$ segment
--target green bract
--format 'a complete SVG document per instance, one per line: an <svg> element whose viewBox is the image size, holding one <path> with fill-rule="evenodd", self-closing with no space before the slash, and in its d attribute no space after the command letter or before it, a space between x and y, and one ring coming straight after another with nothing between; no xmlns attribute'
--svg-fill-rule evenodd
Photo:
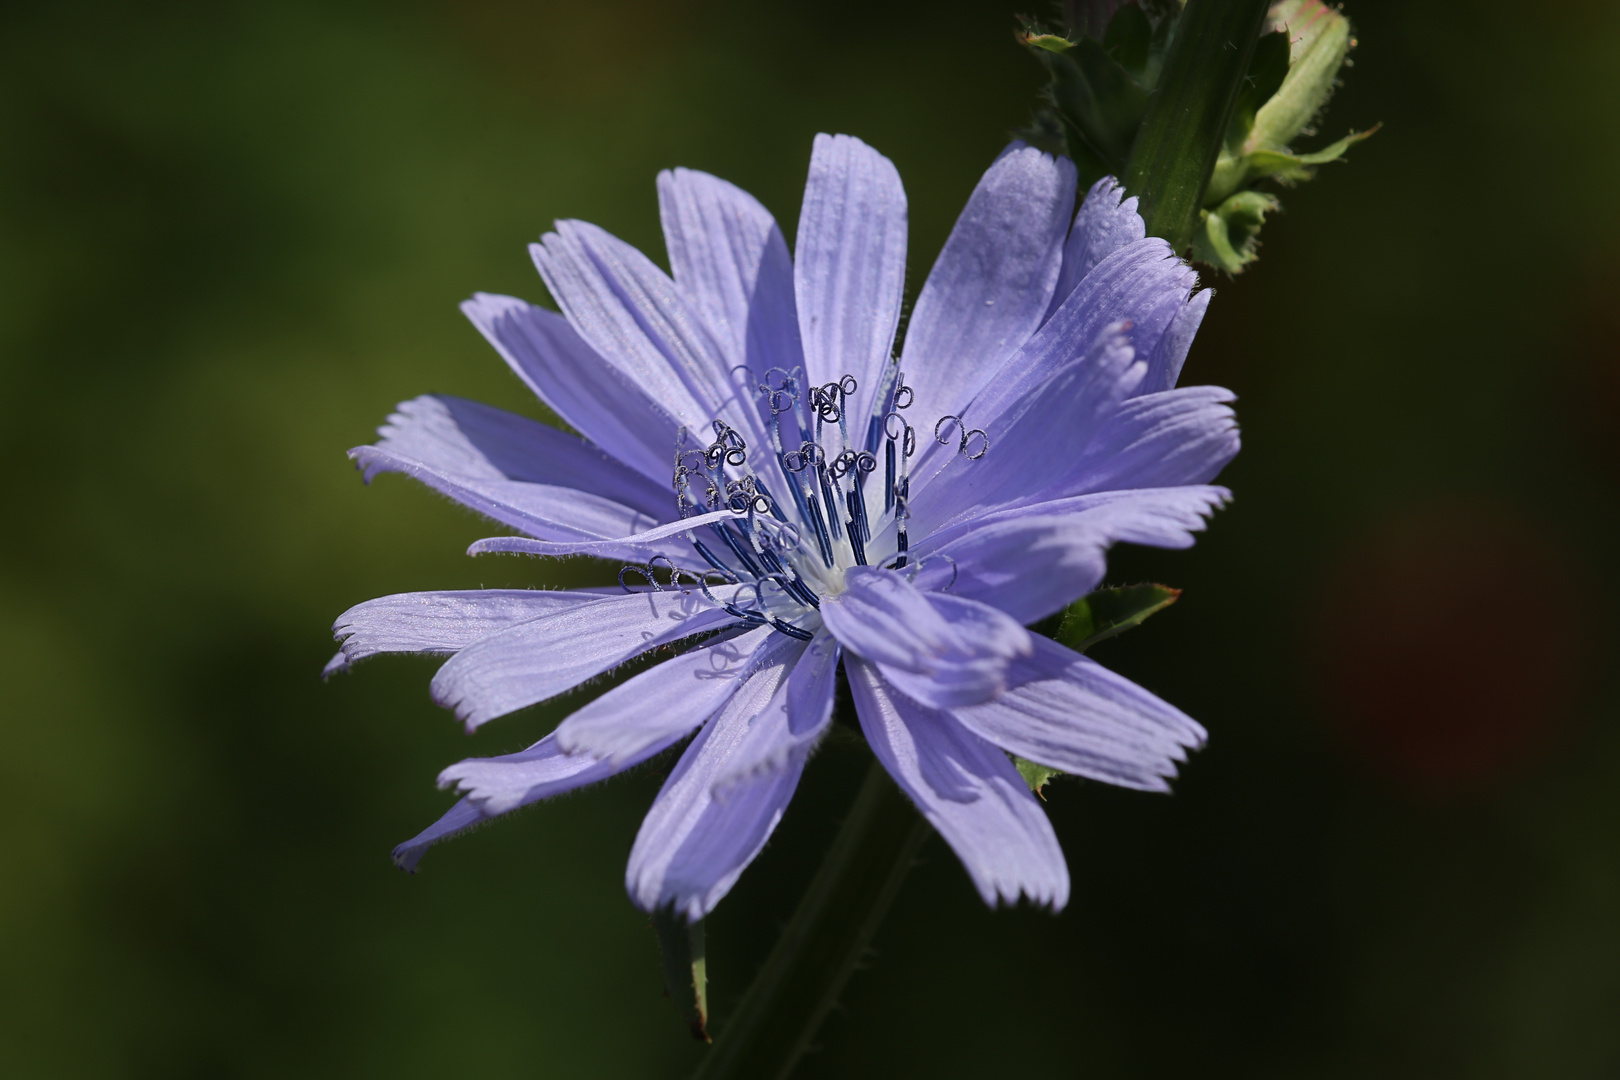
<svg viewBox="0 0 1620 1080"><path fill-rule="evenodd" d="M694 1037L701 1041L710 1042L707 1030L708 1013L706 975L705 934L703 919L694 920L689 923L670 908L661 908L652 914L652 925L659 942L667 994L681 1013Z"/></svg>
<svg viewBox="0 0 1620 1080"><path fill-rule="evenodd" d="M1138 585L1097 590L1067 607L1054 639L1081 653L1097 642L1139 625L1149 617L1173 603L1181 595L1181 590L1157 584Z"/></svg>

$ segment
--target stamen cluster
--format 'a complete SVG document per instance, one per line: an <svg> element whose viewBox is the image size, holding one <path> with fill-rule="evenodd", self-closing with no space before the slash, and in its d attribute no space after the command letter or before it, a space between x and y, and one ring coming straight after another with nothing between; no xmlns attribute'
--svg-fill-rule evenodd
<svg viewBox="0 0 1620 1080"><path fill-rule="evenodd" d="M849 414L859 383L852 373L822 385L808 385L803 368L771 368L757 380L745 365L733 369L732 376L754 399L771 442L767 468L791 498L785 505L756 471L748 471L751 449L742 434L722 419L712 419L713 441L697 448L685 426L678 431L671 484L680 518L729 509L735 518L706 524L723 554L695 536L691 543L707 569L683 569L663 555L621 568L619 582L628 591L635 591L627 576L637 574L654 590L695 588L711 601L749 625L769 625L788 636L809 641L819 627L820 596L841 591L845 568L870 565L875 536L883 538L880 565L899 570L909 565L910 463L918 448L915 429L902 415L916 397L897 365L891 365L882 390L875 398L862 444L850 438ZM976 461L990 449L986 431L968 427L961 416L946 415L934 425L935 440ZM878 465L879 448L883 454L882 512L869 511L866 488ZM742 585L722 601L711 590L712 585Z"/></svg>

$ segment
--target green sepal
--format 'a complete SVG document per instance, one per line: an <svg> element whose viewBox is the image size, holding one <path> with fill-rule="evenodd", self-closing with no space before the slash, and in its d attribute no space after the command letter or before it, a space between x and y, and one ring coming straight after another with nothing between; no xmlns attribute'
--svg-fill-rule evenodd
<svg viewBox="0 0 1620 1080"><path fill-rule="evenodd" d="M1016 36L1021 43L1027 46L1055 53L1063 53L1073 48L1075 43L1063 36L1055 34L1036 32L1032 30L1020 31Z"/></svg>
<svg viewBox="0 0 1620 1080"><path fill-rule="evenodd" d="M1062 133L1065 152L1076 166L1078 183L1083 188L1116 171L1107 158L1091 144L1083 128L1070 113L1060 98L1060 87L1064 88L1064 96L1071 101L1090 93L1078 68L1067 55L1040 53L1041 58L1047 62L1051 83L1045 92L1053 104L1040 119L1056 125Z"/></svg>
<svg viewBox="0 0 1620 1080"><path fill-rule="evenodd" d="M1201 213L1200 229L1195 235L1192 258L1235 275L1257 258L1258 232L1267 215L1281 206L1275 197L1267 193L1250 190L1233 194L1219 206Z"/></svg>
<svg viewBox="0 0 1620 1080"><path fill-rule="evenodd" d="M1050 768L1020 757L1014 756L1013 761L1016 768L1033 793L1044 800L1043 788L1053 778L1063 775L1060 770Z"/></svg>
<svg viewBox="0 0 1620 1080"><path fill-rule="evenodd" d="M1250 178L1275 177L1284 180L1296 180L1308 178L1310 168L1337 160L1353 145L1375 134L1383 126L1379 124L1362 132L1354 132L1321 150L1305 154L1293 154L1285 151L1267 150L1256 151L1248 156Z"/></svg>
<svg viewBox="0 0 1620 1080"><path fill-rule="evenodd" d="M1069 33L1057 35L1021 16L1019 38L1047 65L1050 81L1032 127L1017 135L1047 152L1066 152L1075 163L1082 188L1111 173L1136 197L1148 234L1167 238L1176 250L1234 274L1256 257L1258 227L1278 202L1249 190L1266 179L1288 184L1311 178L1313 167L1341 158L1350 147L1378 129L1355 133L1318 152L1296 153L1287 144L1297 136L1313 134L1310 127L1331 94L1354 41L1347 18L1322 0L1138 0L1121 4L1103 29L1088 8L1068 7Z"/></svg>
<svg viewBox="0 0 1620 1080"><path fill-rule="evenodd" d="M1262 149L1240 156L1223 151L1206 192L1207 205L1218 205L1226 202L1242 188L1263 179L1275 179L1284 183L1293 183L1309 179L1315 166L1338 160L1352 146L1376 133L1382 125L1377 125L1365 131L1355 132L1321 150L1305 154L1294 154L1284 150Z"/></svg>
<svg viewBox="0 0 1620 1080"><path fill-rule="evenodd" d="M1062 622L1053 636L1060 643L1081 652L1098 642L1139 625L1149 617L1173 603L1182 594L1180 590L1157 584L1145 584L1097 590L1072 604L1065 610Z"/></svg>
<svg viewBox="0 0 1620 1080"><path fill-rule="evenodd" d="M660 947L666 992L681 1013L694 1037L704 1042L711 1041L706 1029L707 1019L707 1003L705 937L703 920L689 922L675 913L672 906L660 909L652 915L652 924Z"/></svg>

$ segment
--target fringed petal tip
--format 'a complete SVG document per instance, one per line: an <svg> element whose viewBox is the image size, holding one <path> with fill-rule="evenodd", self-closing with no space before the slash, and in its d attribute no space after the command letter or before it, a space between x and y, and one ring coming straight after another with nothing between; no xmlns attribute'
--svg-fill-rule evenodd
<svg viewBox="0 0 1620 1080"><path fill-rule="evenodd" d="M379 470L372 464L371 457L366 452L374 448L368 444L351 448L346 452L346 456L354 465L355 471L360 472L363 484L369 486Z"/></svg>
<svg viewBox="0 0 1620 1080"><path fill-rule="evenodd" d="M1015 903L1021 894L1037 905L1059 910L1067 903L1071 881L1052 825L1004 751L972 732L949 713L924 707L895 692L873 664L856 659L845 664L857 715L873 752L930 823L953 848L986 904Z"/></svg>
<svg viewBox="0 0 1620 1080"><path fill-rule="evenodd" d="M1064 911L1069 899L1068 882L1035 886L1012 881L981 884L975 881L976 887L987 906L993 909L1012 908L1020 906L1024 903L1039 910L1045 910L1055 915Z"/></svg>
<svg viewBox="0 0 1620 1080"><path fill-rule="evenodd" d="M951 711L953 717L975 735L1011 754L1065 773L1134 790L1166 793L1188 751L1202 746L1207 737L1204 729L1175 707L1079 653L1044 638L1039 640L1035 655L1018 663L1015 675L1017 685L994 701Z"/></svg>
<svg viewBox="0 0 1620 1080"><path fill-rule="evenodd" d="M417 836L394 849L394 862L412 873L427 848L522 807L603 780L636 765L673 745L681 734L647 744L638 753L617 764L593 759L587 755L568 755L560 749L553 734L523 751L498 757L467 759L443 770L437 779L440 789L454 788L464 796L438 821Z"/></svg>
<svg viewBox="0 0 1620 1080"><path fill-rule="evenodd" d="M404 844L396 846L390 858L395 867L414 877L417 872L417 867L421 857L425 852L425 847L414 851Z"/></svg>
<svg viewBox="0 0 1620 1080"><path fill-rule="evenodd" d="M373 445L365 445L350 449L347 456L354 462L356 471L361 473L362 482L369 486L378 475L388 472L407 470L389 467L388 458Z"/></svg>
<svg viewBox="0 0 1620 1080"><path fill-rule="evenodd" d="M1185 549L1194 545L1196 533L1205 531L1213 514L1233 501L1230 489L1213 485L1190 485L1180 488L1151 489L1141 498L1131 500L1123 499L1098 511L1097 522L1112 534L1115 541L1172 549Z"/></svg>
<svg viewBox="0 0 1620 1080"><path fill-rule="evenodd" d="M408 433L411 426L423 414L432 411L436 401L434 395L424 395L399 402L376 430L379 443L356 446L347 451L347 456L362 473L363 482L369 485L379 473L399 471L412 475L410 470L400 468L385 451L389 443Z"/></svg>
<svg viewBox="0 0 1620 1080"><path fill-rule="evenodd" d="M493 590L441 591L396 594L371 599L348 609L333 622L333 634L341 646L322 672L323 680L362 661L379 654L408 654L446 656L508 628L553 613L600 600L601 596L585 591Z"/></svg>

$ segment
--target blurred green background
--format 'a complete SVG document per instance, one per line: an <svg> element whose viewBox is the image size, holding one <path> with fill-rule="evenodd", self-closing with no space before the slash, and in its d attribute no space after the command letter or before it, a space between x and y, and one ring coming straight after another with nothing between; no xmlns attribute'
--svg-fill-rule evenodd
<svg viewBox="0 0 1620 1080"><path fill-rule="evenodd" d="M544 299L524 248L557 216L591 219L662 258L652 178L674 164L710 170L756 193L792 234L814 132L851 132L893 157L910 193L912 296L982 168L1029 113L1040 70L1011 40L1013 8L1001 3L536 5L475 0L452 4L12 4L0 18L0 499L0 1071L15 1077L682 1077L700 1055L663 997L651 932L622 894L622 862L659 778L656 768L532 810L435 851L414 879L392 869L387 853L449 804L432 779L450 761L527 746L579 700L528 711L469 737L426 696L432 662L382 659L323 686L330 620L353 602L392 591L601 580L600 567L462 555L489 526L398 476L364 489L344 457L404 397L444 391L540 413L454 306L476 288ZM1620 15L1612 5L1353 1L1361 43L1322 134L1385 122L1382 133L1285 199L1255 270L1219 288L1185 378L1236 389L1247 448L1223 478L1238 495L1194 552L1119 551L1112 578L1182 585L1182 603L1097 655L1187 710L1213 733L1169 799L1062 781L1048 795L1075 881L1066 912L985 911L947 848L935 838L800 1076L1615 1077L1620 1069L1620 730L1612 678L1620 406L1617 286ZM859 746L820 753L776 839L709 923L714 1004L721 1025L820 856L864 766Z"/></svg>

